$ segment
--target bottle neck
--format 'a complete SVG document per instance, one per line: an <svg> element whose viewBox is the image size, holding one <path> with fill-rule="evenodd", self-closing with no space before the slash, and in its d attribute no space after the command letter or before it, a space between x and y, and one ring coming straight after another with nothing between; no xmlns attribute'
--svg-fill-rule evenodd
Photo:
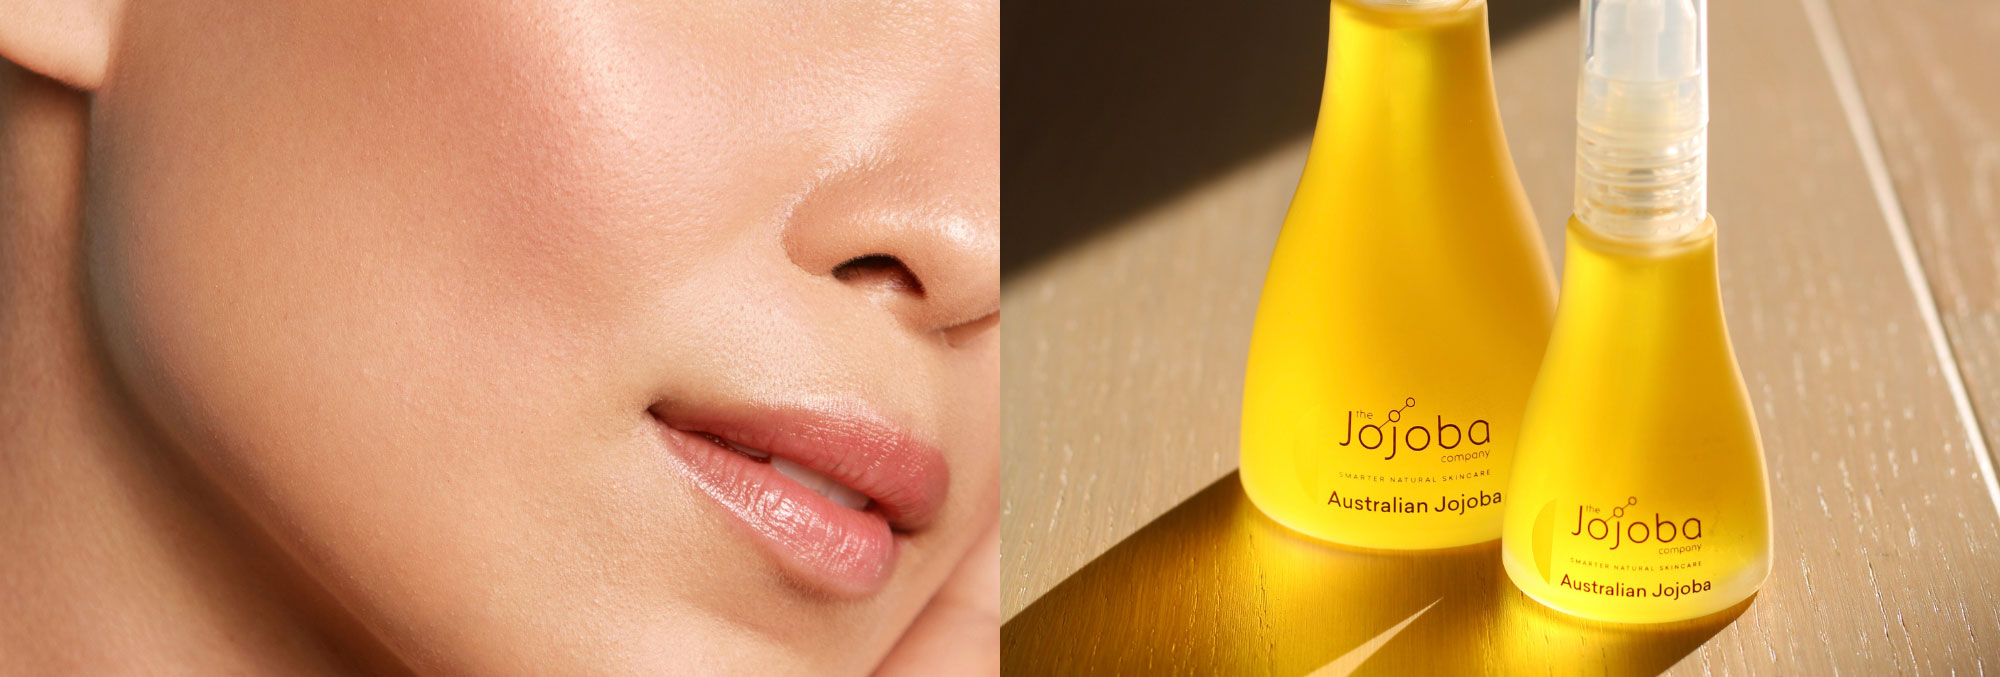
<svg viewBox="0 0 2000 677"><path fill-rule="evenodd" d="M1493 146L1505 153L1493 83L1485 0L1457 0L1442 4L1402 6L1357 0L1332 0L1328 60L1315 143L1334 142L1343 146L1338 154L1387 163L1424 162ZM1424 143L1427 147L1409 147L1409 143Z"/></svg>
<svg viewBox="0 0 2000 677"><path fill-rule="evenodd" d="M1705 217L1690 238L1672 244L1652 242L1635 244L1625 239L1608 237L1574 218L1568 224L1557 336L1566 335L1566 330L1596 333L1597 339L1584 342L1601 346L1624 346L1618 350L1629 355L1688 355L1688 351L1713 351L1721 346L1721 356L1710 354L1714 359L1729 359L1718 276L1716 227L1712 218ZM1702 361L1689 359L1687 365Z"/></svg>

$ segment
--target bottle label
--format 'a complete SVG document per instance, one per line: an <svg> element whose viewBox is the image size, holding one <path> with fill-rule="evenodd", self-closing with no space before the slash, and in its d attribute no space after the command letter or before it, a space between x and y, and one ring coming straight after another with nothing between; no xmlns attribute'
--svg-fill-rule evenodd
<svg viewBox="0 0 2000 677"><path fill-rule="evenodd" d="M1330 508L1381 513L1459 515L1487 508L1496 508L1504 501L1500 488L1442 488L1468 481L1486 485L1498 481L1493 476L1494 451L1492 423L1482 418L1463 419L1416 411L1418 403L1415 397L1406 397L1395 407L1380 411L1357 409L1346 411L1344 433L1334 441L1333 451L1344 459L1325 503Z"/></svg>
<svg viewBox="0 0 2000 677"><path fill-rule="evenodd" d="M1546 583L1582 593L1619 597L1680 599L1710 592L1714 586L1705 564L1713 553L1708 548L1715 525L1713 516L1648 509L1638 495L1609 506L1583 502L1549 501L1538 514L1532 533L1533 558L1539 575Z"/></svg>

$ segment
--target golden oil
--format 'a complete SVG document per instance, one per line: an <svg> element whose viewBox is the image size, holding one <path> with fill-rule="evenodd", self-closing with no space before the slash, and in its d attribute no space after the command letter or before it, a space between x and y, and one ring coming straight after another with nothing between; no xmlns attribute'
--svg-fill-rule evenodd
<svg viewBox="0 0 2000 677"><path fill-rule="evenodd" d="M1725 325L1716 266L1716 221L1706 213L1707 93L1705 9L1703 0L1585 0L1583 68L1579 90L1576 216L1569 221L1563 283L1555 325L1523 419L1502 539L1502 561L1511 580L1530 597L1568 614L1612 622L1651 623L1691 619L1728 609L1754 594L1770 572L1772 547L1768 490L1759 432Z"/></svg>
<svg viewBox="0 0 2000 677"><path fill-rule="evenodd" d="M1241 479L1247 494L1262 511L1291 528L1322 539L1364 548L1409 549L1452 547L1496 539L1521 411L1554 314L1554 285L1546 253L1506 147L1492 83L1486 9L1484 0L1333 1L1329 61L1321 108L1307 164L1270 263L1253 333L1242 408Z"/></svg>

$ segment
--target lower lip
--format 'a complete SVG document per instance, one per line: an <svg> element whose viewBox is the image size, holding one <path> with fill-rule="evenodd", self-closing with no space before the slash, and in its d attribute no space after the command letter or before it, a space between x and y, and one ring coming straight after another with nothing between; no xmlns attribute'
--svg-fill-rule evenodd
<svg viewBox="0 0 2000 677"><path fill-rule="evenodd" d="M875 511L850 510L780 474L773 466L719 446L702 436L660 424L670 454L698 487L748 527L789 576L815 590L842 597L864 597L881 589L894 565L898 548L887 519Z"/></svg>

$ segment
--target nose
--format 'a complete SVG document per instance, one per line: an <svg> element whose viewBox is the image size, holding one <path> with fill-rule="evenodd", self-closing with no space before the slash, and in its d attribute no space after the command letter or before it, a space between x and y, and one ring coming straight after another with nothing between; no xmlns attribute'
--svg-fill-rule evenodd
<svg viewBox="0 0 2000 677"><path fill-rule="evenodd" d="M786 251L794 265L844 285L890 313L912 331L939 333L955 344L997 325L1000 251L997 84L989 89L990 105L964 105L964 98L938 97L949 104L913 114L865 152L815 185L794 209L784 232Z"/></svg>

